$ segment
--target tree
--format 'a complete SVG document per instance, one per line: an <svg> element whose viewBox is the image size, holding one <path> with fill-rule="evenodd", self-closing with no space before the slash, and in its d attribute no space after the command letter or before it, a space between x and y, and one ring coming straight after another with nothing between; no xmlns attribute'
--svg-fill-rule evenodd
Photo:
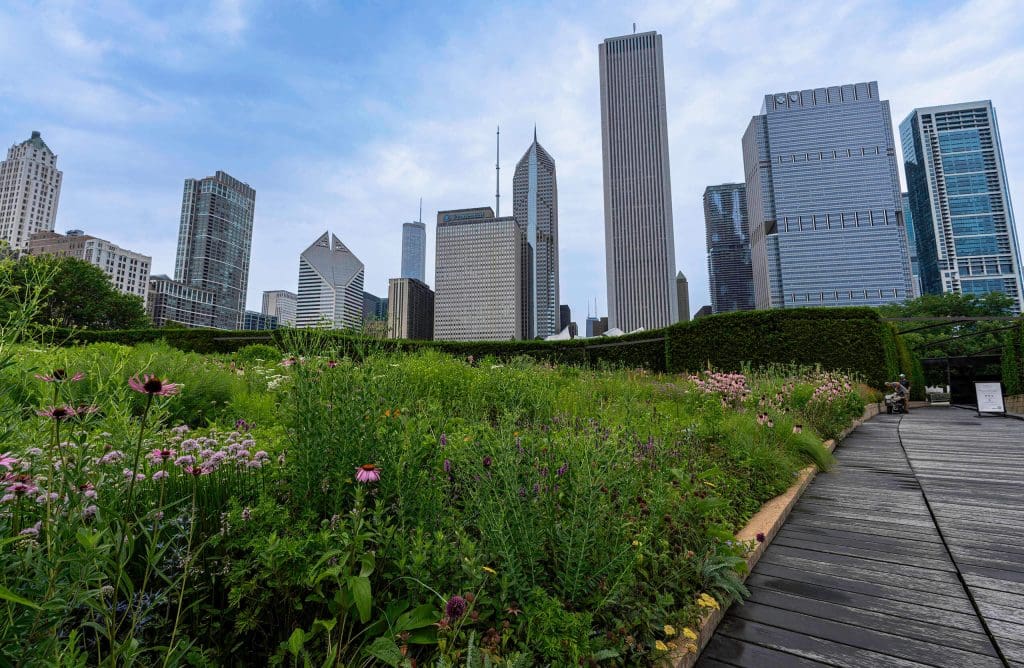
<svg viewBox="0 0 1024 668"><path fill-rule="evenodd" d="M74 258L47 256L26 256L7 264L5 279L10 281L12 295L5 299L0 299L0 316L12 311L17 294L28 290L37 276L43 275L49 277L45 286L45 296L33 320L38 324L60 327L78 327L88 329L137 329L150 327L151 323L144 310L142 299L137 296L124 294L116 290L106 274L97 266Z"/></svg>

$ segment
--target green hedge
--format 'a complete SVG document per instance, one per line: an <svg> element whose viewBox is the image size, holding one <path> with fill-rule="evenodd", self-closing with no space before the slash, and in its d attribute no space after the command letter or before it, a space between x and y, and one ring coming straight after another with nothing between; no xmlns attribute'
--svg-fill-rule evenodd
<svg viewBox="0 0 1024 668"><path fill-rule="evenodd" d="M1008 395L1024 394L1024 316L1017 320L1017 326L1008 332L1002 356L1002 376L1005 390Z"/></svg>
<svg viewBox="0 0 1024 668"><path fill-rule="evenodd" d="M380 340L344 332L321 332L310 340L336 354L360 355L368 350L405 351L429 347L458 356L510 358L523 355L550 362L577 364L621 366L671 372L696 371L711 367L721 370L739 370L743 365L794 364L853 372L869 385L879 388L902 372L910 376L918 396L924 391L924 378L920 364L887 323L871 308L807 308L800 309L738 312L711 316L665 328L608 339L560 341L495 341L473 342ZM107 341L130 345L163 339L175 348L202 353L230 353L255 342L286 348L281 337L290 336L285 332L203 330L197 329L151 329L123 331L81 331L67 334L57 339L71 345Z"/></svg>
<svg viewBox="0 0 1024 668"><path fill-rule="evenodd" d="M869 385L880 389L885 381L894 379L902 371L913 377L914 369L913 356L898 339L893 328L871 308L807 308L783 310L746 311L714 315L668 328L667 369L672 372L693 371L711 367L722 370L738 370L745 362L757 366L776 364L820 365L826 369L851 371ZM919 385L923 391L923 373Z"/></svg>

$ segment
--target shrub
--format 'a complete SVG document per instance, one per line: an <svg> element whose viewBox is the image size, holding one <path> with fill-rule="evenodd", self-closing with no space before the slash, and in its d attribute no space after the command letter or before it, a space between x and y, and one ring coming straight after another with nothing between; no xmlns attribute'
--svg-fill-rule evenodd
<svg viewBox="0 0 1024 668"><path fill-rule="evenodd" d="M1008 395L1024 394L1024 315L1016 322L1016 327L1008 333L1002 354L1002 377Z"/></svg>

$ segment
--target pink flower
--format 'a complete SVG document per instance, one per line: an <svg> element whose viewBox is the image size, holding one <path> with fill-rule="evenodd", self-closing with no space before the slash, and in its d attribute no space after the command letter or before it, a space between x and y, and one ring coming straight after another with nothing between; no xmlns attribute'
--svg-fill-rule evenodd
<svg viewBox="0 0 1024 668"><path fill-rule="evenodd" d="M365 464L356 469L356 480L361 483L369 483L379 481L381 476L381 468L373 464Z"/></svg>
<svg viewBox="0 0 1024 668"><path fill-rule="evenodd" d="M99 463L104 464L115 463L119 461L124 457L123 453L117 450L114 450L108 453L107 453L100 458Z"/></svg>
<svg viewBox="0 0 1024 668"><path fill-rule="evenodd" d="M75 382L82 380L84 377L84 373L78 372L69 377L68 372L64 369L55 369L51 374L45 375L35 374L35 378L36 378L44 382L62 382L66 381Z"/></svg>
<svg viewBox="0 0 1024 668"><path fill-rule="evenodd" d="M65 406L52 406L42 410L36 411L37 415L44 417L49 417L55 420L64 420L76 416L76 410L73 406Z"/></svg>
<svg viewBox="0 0 1024 668"><path fill-rule="evenodd" d="M41 529L41 520L32 527L27 528L20 531L18 535L27 536L38 536Z"/></svg>
<svg viewBox="0 0 1024 668"><path fill-rule="evenodd" d="M82 512L83 518L88 519L94 518L98 511L98 507L95 505L89 505L84 508Z"/></svg>
<svg viewBox="0 0 1024 668"><path fill-rule="evenodd" d="M170 396L178 393L180 389L179 385L161 379L153 375L145 374L141 380L137 375L128 380L130 387L137 392L154 396Z"/></svg>
<svg viewBox="0 0 1024 668"><path fill-rule="evenodd" d="M18 464L19 460L18 458L13 456L10 452L0 455L0 465L8 470L12 470L13 466Z"/></svg>
<svg viewBox="0 0 1024 668"><path fill-rule="evenodd" d="M153 473L152 478L154 481L163 479L168 477L168 473L164 470L160 470Z"/></svg>
<svg viewBox="0 0 1024 668"><path fill-rule="evenodd" d="M794 434L798 434L802 433L802 425L798 424L797 424L793 426L793 432Z"/></svg>

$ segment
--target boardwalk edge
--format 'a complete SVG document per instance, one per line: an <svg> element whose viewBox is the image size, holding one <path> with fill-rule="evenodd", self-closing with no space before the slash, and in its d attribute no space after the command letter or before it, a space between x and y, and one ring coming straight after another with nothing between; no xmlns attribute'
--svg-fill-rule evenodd
<svg viewBox="0 0 1024 668"><path fill-rule="evenodd" d="M738 541L751 542L755 547L747 556L747 574L741 577L744 581L785 522L792 509L817 473L816 466L810 466L801 470L796 481L786 492L764 503L760 509L736 535ZM669 664L677 668L693 668L699 656L711 639L725 614L726 608L714 609L702 618L697 633L698 637L695 643L698 649L696 653L679 653L669 657ZM830 439L824 442L824 446L833 452L838 443L858 427L881 412L881 405L876 403L866 405L863 415L842 432L837 439ZM756 536L760 533L764 533L764 542L756 542Z"/></svg>

